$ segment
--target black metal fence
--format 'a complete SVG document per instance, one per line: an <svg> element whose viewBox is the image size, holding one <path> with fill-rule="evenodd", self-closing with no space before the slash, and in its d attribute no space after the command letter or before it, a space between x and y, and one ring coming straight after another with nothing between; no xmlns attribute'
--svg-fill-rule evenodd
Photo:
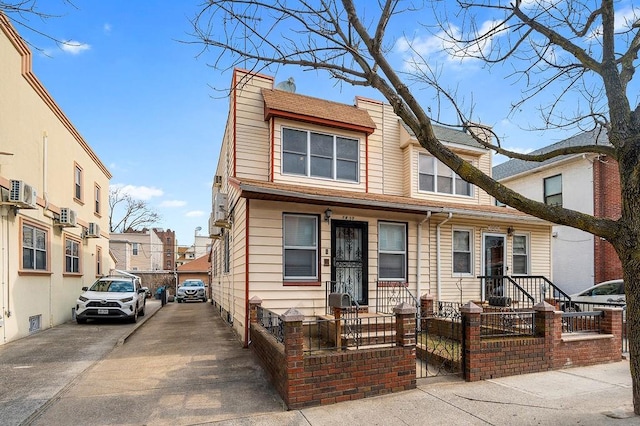
<svg viewBox="0 0 640 426"><path fill-rule="evenodd" d="M325 319L311 318L303 321L303 327L305 339L304 346L305 353L311 353L322 351L356 349L366 346L390 346L396 346L395 319L395 315L360 316L348 316L338 319Z"/></svg>
<svg viewBox="0 0 640 426"><path fill-rule="evenodd" d="M279 315L271 311L260 306L257 306L257 319L258 323L262 325L270 334L274 336L277 341L281 343L284 341L284 333L283 324L281 319Z"/></svg>
<svg viewBox="0 0 640 426"><path fill-rule="evenodd" d="M592 311L590 312L563 312L562 317L562 333L601 333L601 321L604 316L604 311Z"/></svg>
<svg viewBox="0 0 640 426"><path fill-rule="evenodd" d="M517 311L509 310L500 312L483 312L481 315L481 338L494 338L503 337L526 336L535 336L535 311Z"/></svg>

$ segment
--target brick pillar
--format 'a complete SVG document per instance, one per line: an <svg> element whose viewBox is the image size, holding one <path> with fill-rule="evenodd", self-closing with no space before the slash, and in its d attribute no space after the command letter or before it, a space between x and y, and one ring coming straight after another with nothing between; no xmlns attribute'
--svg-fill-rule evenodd
<svg viewBox="0 0 640 426"><path fill-rule="evenodd" d="M420 300L421 316L424 318L433 316L435 307L435 297L431 295L427 294L422 296L421 296Z"/></svg>
<svg viewBox="0 0 640 426"><path fill-rule="evenodd" d="M280 316L283 324L284 346L286 369L284 376L283 397L284 401L289 407L296 406L296 386L297 380L304 372L304 354L303 349L304 337L302 325L304 317L300 312L295 309L290 309Z"/></svg>
<svg viewBox="0 0 640 426"><path fill-rule="evenodd" d="M396 327L396 345L402 347L415 347L416 343L416 315L417 309L405 302L395 306L394 311L396 319L395 325Z"/></svg>
<svg viewBox="0 0 640 426"><path fill-rule="evenodd" d="M622 354L623 323L623 308L605 307L600 308L595 308L594 311L604 311L604 317L601 322L601 333L606 334L610 334L614 336L614 341L612 350L616 351L620 348L620 358Z"/></svg>
<svg viewBox="0 0 640 426"><path fill-rule="evenodd" d="M261 306L262 301L259 297L255 296L254 296L249 300L250 318L250 323L254 324L258 322L258 318L257 313L258 307Z"/></svg>
<svg viewBox="0 0 640 426"><path fill-rule="evenodd" d="M462 350L464 377L465 381L477 381L481 379L480 363L479 358L481 354L481 314L484 310L472 302L468 302L460 308L462 319L463 335Z"/></svg>
<svg viewBox="0 0 640 426"><path fill-rule="evenodd" d="M544 357L547 364L547 369L551 369L555 368L554 363L554 351L556 347L561 344L562 332L562 312L556 311L556 307L546 302L541 302L533 306L535 313L535 336L544 338Z"/></svg>

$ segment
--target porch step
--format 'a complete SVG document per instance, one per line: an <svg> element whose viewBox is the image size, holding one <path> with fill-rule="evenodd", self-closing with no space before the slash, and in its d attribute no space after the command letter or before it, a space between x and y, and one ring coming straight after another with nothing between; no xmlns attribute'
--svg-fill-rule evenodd
<svg viewBox="0 0 640 426"><path fill-rule="evenodd" d="M359 345L360 347L367 346L365 347L381 346L379 345L385 346L395 342L396 331L395 330L384 330L369 332L361 332L358 336L360 340ZM348 334L342 334L342 345L350 347L350 346L355 345L354 337Z"/></svg>

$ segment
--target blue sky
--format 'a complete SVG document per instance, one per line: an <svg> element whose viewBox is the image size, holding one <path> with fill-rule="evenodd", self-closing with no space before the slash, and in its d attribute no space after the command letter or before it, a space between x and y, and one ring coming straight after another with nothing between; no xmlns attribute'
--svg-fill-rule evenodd
<svg viewBox="0 0 640 426"><path fill-rule="evenodd" d="M228 101L225 96L231 80L231 70L221 72L207 65L216 58L210 54L198 56L200 49L197 45L180 43L179 40L190 40L190 20L199 9L200 1L73 0L75 8L61 1L46 0L41 8L61 16L43 21L31 18L30 22L41 31L71 43L65 47L17 26L18 31L29 41L42 50L33 52L34 72L85 139L113 174L111 185L124 186L136 198L146 200L164 219L156 226L176 230L179 245L191 245L196 227L205 235L211 204L211 186L228 111ZM438 60L443 66L443 81L463 94L473 92L476 117L503 137L505 147L524 153L573 135L577 131L540 133L523 131L519 128L535 122L534 103L516 117L506 116L516 88L505 82L506 72L497 67L489 73L476 62L454 60L437 53L438 43L416 23L404 19L390 29L414 39L424 55ZM264 73L276 76L276 82L294 77L298 93L349 103L358 95L383 100L382 96L371 89L338 85L325 74L286 67ZM407 52L399 42L389 58L397 64L407 59ZM630 1L617 2L618 8L630 10Z"/></svg>

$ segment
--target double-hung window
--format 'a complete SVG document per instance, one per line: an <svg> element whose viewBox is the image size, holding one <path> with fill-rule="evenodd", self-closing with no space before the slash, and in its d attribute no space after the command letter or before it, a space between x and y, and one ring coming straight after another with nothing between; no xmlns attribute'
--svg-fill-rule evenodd
<svg viewBox="0 0 640 426"><path fill-rule="evenodd" d="M284 251L283 274L285 280L295 280L314 281L318 279L318 216L305 215L285 214L283 217L283 229Z"/></svg>
<svg viewBox="0 0 640 426"><path fill-rule="evenodd" d="M282 159L282 166L283 174L290 174L354 182L359 182L359 140L339 136L286 128L282 128L282 144L283 148Z"/></svg>
<svg viewBox="0 0 640 426"><path fill-rule="evenodd" d="M139 249L139 244L137 243L132 243L132 255L138 255Z"/></svg>
<svg viewBox="0 0 640 426"><path fill-rule="evenodd" d="M529 274L529 255L528 240L527 235L513 235L513 246L512 250L513 252L512 256L513 274L524 275Z"/></svg>
<svg viewBox="0 0 640 426"><path fill-rule="evenodd" d="M407 231L406 224L398 223L380 222L379 227L378 260L379 264L378 271L378 276L380 280L396 281L406 282L407 278Z"/></svg>
<svg viewBox="0 0 640 426"><path fill-rule="evenodd" d="M76 164L74 168L74 198L79 201L83 201L82 193L83 175L83 171L80 166Z"/></svg>
<svg viewBox="0 0 640 426"><path fill-rule="evenodd" d="M76 240L68 238L65 238L65 273L80 273L80 243Z"/></svg>
<svg viewBox="0 0 640 426"><path fill-rule="evenodd" d="M94 212L97 216L101 214L101 187L96 184L95 183L94 192L94 198L95 196L94 205Z"/></svg>
<svg viewBox="0 0 640 426"><path fill-rule="evenodd" d="M469 197L473 196L473 186L461 178L446 165L431 155L423 154L419 154L419 191L442 193L465 196Z"/></svg>
<svg viewBox="0 0 640 426"><path fill-rule="evenodd" d="M43 271L48 270L47 259L48 235L47 231L27 224L22 224L22 270Z"/></svg>
<svg viewBox="0 0 640 426"><path fill-rule="evenodd" d="M553 206L557 206L562 207L563 200L562 199L562 175L558 175L552 176L544 179L544 200L545 204Z"/></svg>
<svg viewBox="0 0 640 426"><path fill-rule="evenodd" d="M467 230L453 230L453 274L472 274L472 242L471 231Z"/></svg>

